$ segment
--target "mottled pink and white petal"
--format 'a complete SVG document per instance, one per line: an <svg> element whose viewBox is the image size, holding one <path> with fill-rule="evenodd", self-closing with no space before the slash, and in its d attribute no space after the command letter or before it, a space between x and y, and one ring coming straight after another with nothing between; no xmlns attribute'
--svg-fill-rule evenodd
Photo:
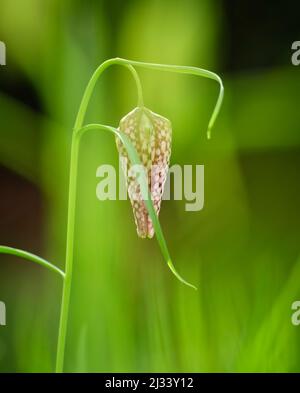
<svg viewBox="0 0 300 393"><path fill-rule="evenodd" d="M160 210L161 202L168 171L171 151L172 128L169 120L145 108L136 108L120 120L119 129L127 135L136 149L147 176L149 189L156 213L158 214ZM131 172L130 163L127 152L119 140L117 138L117 146L120 157L126 157L127 166L125 174L128 191L132 206L138 235L143 238L148 237L153 237L154 231L151 218L149 216L145 204L141 195L139 185L135 175Z"/></svg>

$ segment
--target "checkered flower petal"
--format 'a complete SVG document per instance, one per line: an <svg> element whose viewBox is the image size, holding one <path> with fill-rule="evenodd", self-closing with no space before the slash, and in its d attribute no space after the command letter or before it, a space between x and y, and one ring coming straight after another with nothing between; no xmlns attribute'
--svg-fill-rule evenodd
<svg viewBox="0 0 300 393"><path fill-rule="evenodd" d="M159 214L164 187L167 177L171 152L171 143L172 131L171 124L169 120L145 108L136 108L120 120L119 130L123 132L128 136L136 150L147 176L150 193L156 213ZM135 171L132 170L129 158L126 150L120 141L116 139L117 146L122 162L127 163L123 167L125 174L128 193L132 206L138 235L143 238L147 237L152 238L154 234L154 229L141 194Z"/></svg>

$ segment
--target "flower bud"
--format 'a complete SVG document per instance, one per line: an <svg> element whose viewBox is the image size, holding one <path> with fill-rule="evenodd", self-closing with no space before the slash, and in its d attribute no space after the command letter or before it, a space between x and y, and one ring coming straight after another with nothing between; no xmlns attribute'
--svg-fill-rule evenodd
<svg viewBox="0 0 300 393"><path fill-rule="evenodd" d="M135 148L141 161L142 167L140 169L145 171L149 189L155 210L158 216L160 210L161 202L168 171L171 152L171 143L172 131L171 124L169 120L143 107L144 108L136 108L120 120L119 130L126 134ZM139 170L132 167L125 148L118 138L116 140L117 146L124 170L128 192L132 206L138 235L143 238L147 237L152 238L154 234L154 229L143 199L140 191L140 187L137 178Z"/></svg>

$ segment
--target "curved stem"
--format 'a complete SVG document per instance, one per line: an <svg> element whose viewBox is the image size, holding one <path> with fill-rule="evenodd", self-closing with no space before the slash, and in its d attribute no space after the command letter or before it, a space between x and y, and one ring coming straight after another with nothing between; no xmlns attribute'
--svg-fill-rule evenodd
<svg viewBox="0 0 300 393"><path fill-rule="evenodd" d="M207 70L201 68L188 66L168 65L143 62L133 61L120 58L116 58L115 61L118 64L128 64L133 66L162 71L172 72L193 75L208 78L216 81L219 83L220 89L218 98L212 114L208 125L207 134L209 140L211 136L211 130L215 122L220 110L222 103L224 95L224 89L222 80L217 74Z"/></svg>
<svg viewBox="0 0 300 393"><path fill-rule="evenodd" d="M13 255L30 261L38 264L42 266L47 268L47 269L56 273L57 273L64 278L65 278L65 273L60 269L46 260L38 256L23 250L1 245L0 248L0 254L4 254Z"/></svg>
<svg viewBox="0 0 300 393"><path fill-rule="evenodd" d="M220 93L208 126L207 136L210 137L210 133L218 114L222 103L224 90L221 78L216 74L206 70L194 67L156 64L126 60L119 58L104 61L96 70L92 76L85 90L76 119L72 139L69 192L68 219L66 254L66 267L60 321L56 367L56 372L62 372L63 368L66 336L69 306L72 276L73 257L74 245L75 210L78 161L78 154L80 137L87 129L96 128L92 125L82 128L84 119L90 99L97 81L101 74L111 65L119 65L126 66L132 73L137 85L138 93L138 105L143 107L143 100L141 84L138 75L133 66L141 67L151 69L195 75L212 79L218 82L220 86ZM179 280L188 285L194 288L196 288L180 277L173 266L151 199L148 188L147 183L143 182L141 189L149 215L151 216L153 223L161 249L169 267ZM109 130L115 133L117 130L112 127L96 125L101 128ZM138 158L135 150L133 147L132 155Z"/></svg>
<svg viewBox="0 0 300 393"><path fill-rule="evenodd" d="M82 99L76 119L74 130L72 137L72 142L70 164L69 196L68 201L68 219L67 230L65 280L64 284L61 309L57 351L56 368L56 372L62 372L63 368L65 347L66 336L70 297L72 277L73 258L74 246L75 212L78 160L78 156L80 135L75 132L82 126L82 125L87 108L96 83L98 79L104 70L111 65L118 64L114 59L110 59L101 64L96 70L92 76L87 86ZM143 97L141 84L136 70L129 64L122 64L131 71L137 86L138 94L138 105L143 107Z"/></svg>
<svg viewBox="0 0 300 393"><path fill-rule="evenodd" d="M129 65L128 64L128 68L131 72L134 78L136 84L138 95L138 107L143 107L144 105L143 95L142 86L140 80L140 79L137 72L133 66Z"/></svg>
<svg viewBox="0 0 300 393"><path fill-rule="evenodd" d="M115 58L106 61L99 66L94 73L85 91L75 124L75 129L82 127L84 118L89 101L95 85L98 79L104 70L110 66L113 65L131 66L133 68L129 68L133 74L137 85L139 97L139 106L143 106L142 91L139 79L135 69L134 70L133 66L149 69L192 75L208 78L217 81L220 87L219 95L212 114L208 124L207 135L209 140L211 136L211 131L214 125L220 110L223 101L224 93L224 88L222 80L216 73L201 68L189 66L169 65L152 63L135 61L119 58Z"/></svg>
<svg viewBox="0 0 300 393"><path fill-rule="evenodd" d="M64 355L69 308L71 288L73 264L74 242L75 216L76 194L78 163L78 158L80 135L76 132L81 126L92 94L96 83L99 77L106 68L113 64L117 64L114 59L106 61L99 66L92 76L88 84L83 96L76 119L74 130L72 137L72 142L70 162L69 187L68 208L67 238L66 245L66 258L65 277L61 307L56 363L56 372L63 372ZM138 95L138 105L143 106L143 98L141 84L137 73L131 65L122 64L131 71L137 85Z"/></svg>
<svg viewBox="0 0 300 393"><path fill-rule="evenodd" d="M130 63L126 63L117 59L109 59L101 64L95 71L90 80L85 90L79 109L76 119L74 129L78 129L83 126L83 122L89 102L94 89L95 85L97 81L101 75L109 66L114 65L120 65L124 66L130 70L133 76L137 86L138 94L138 106L143 106L143 97L141 84L138 75L136 71Z"/></svg>

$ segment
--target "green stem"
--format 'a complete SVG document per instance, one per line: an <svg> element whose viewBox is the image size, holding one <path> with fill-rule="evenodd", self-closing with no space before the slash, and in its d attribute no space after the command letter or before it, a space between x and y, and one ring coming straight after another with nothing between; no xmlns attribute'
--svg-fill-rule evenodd
<svg viewBox="0 0 300 393"><path fill-rule="evenodd" d="M120 58L116 58L114 63L125 65L130 65L143 68L171 72L193 75L208 78L216 81L219 83L220 89L218 98L212 114L208 125L207 134L209 140L211 136L211 130L213 127L220 110L222 103L224 95L224 89L222 80L217 74L207 70L201 68L188 66L168 65L143 62L133 61Z"/></svg>
<svg viewBox="0 0 300 393"><path fill-rule="evenodd" d="M64 278L65 277L65 273L60 269L54 265L42 258L26 251L6 246L0 246L0 254L4 254L13 255L30 261L38 264L42 266L47 268L47 269L56 273L57 273Z"/></svg>
<svg viewBox="0 0 300 393"><path fill-rule="evenodd" d="M131 72L135 81L137 89L138 95L138 107L144 107L143 93L141 84L140 79L137 72L133 66L129 65L127 67Z"/></svg>
<svg viewBox="0 0 300 393"><path fill-rule="evenodd" d="M77 176L78 166L79 138L76 133L73 133L72 137L71 156L69 182L68 214L67 231L66 258L65 275L63 290L58 338L58 342L56 364L56 372L63 372L63 368L66 336L69 309L72 275L74 244L75 215L76 197Z"/></svg>
<svg viewBox="0 0 300 393"><path fill-rule="evenodd" d="M203 77L217 81L220 87L219 95L215 106L208 124L207 135L209 140L211 136L211 131L214 125L220 110L223 101L224 93L224 89L222 79L215 73L201 68L188 66L169 65L152 63L134 61L120 58L114 58L106 61L99 66L94 73L91 78L86 89L83 97L75 124L75 129L82 127L85 114L95 85L98 79L105 69L112 65L118 65L130 67L130 69L137 83L139 98L139 106L143 106L143 102L141 85L137 74L133 66L149 69L192 75Z"/></svg>
<svg viewBox="0 0 300 393"><path fill-rule="evenodd" d="M66 247L66 255L65 278L63 290L58 338L56 365L56 372L59 373L63 372L64 357L65 349L67 327L69 311L73 264L74 244L75 217L76 195L79 145L81 134L76 132L81 128L88 105L97 80L103 71L109 66L116 63L112 60L108 60L101 65L95 72L89 82L83 96L77 116L74 129L72 136L72 142L70 162L69 187L68 208L67 236ZM138 105L143 106L143 98L141 84L137 73L132 66L126 64L125 66L131 71L137 85L138 95Z"/></svg>
<svg viewBox="0 0 300 393"><path fill-rule="evenodd" d="M74 129L76 130L82 127L84 119L90 99L97 81L101 75L109 66L114 65L120 65L124 66L130 70L133 76L137 86L138 96L138 106L143 106L143 97L141 84L138 75L136 71L130 63L126 63L117 59L109 59L101 64L95 71L90 80L85 90L79 109L76 119Z"/></svg>
<svg viewBox="0 0 300 393"><path fill-rule="evenodd" d="M111 65L121 65L127 67L132 73L137 85L138 95L138 105L143 107L143 100L141 84L138 75L133 66L141 67L151 69L195 75L212 79L217 81L220 85L220 91L218 99L212 115L208 125L207 135L210 137L210 133L219 112L222 103L224 91L222 81L218 75L209 71L194 67L154 64L127 60L119 58L115 58L106 61L99 66L92 76L85 90L76 119L72 139L69 192L67 237L66 248L66 269L63 292L58 340L56 368L56 372L63 372L65 346L69 308L72 274L74 244L75 212L78 162L78 156L80 137L87 129L83 130L83 123L90 99L97 81L101 74ZM181 281L190 286L194 287L179 276L173 265L156 215L147 188L142 192L149 197L144 199L150 215L154 220L154 226L160 246L171 270ZM106 126L99 126L102 127L114 128Z"/></svg>

